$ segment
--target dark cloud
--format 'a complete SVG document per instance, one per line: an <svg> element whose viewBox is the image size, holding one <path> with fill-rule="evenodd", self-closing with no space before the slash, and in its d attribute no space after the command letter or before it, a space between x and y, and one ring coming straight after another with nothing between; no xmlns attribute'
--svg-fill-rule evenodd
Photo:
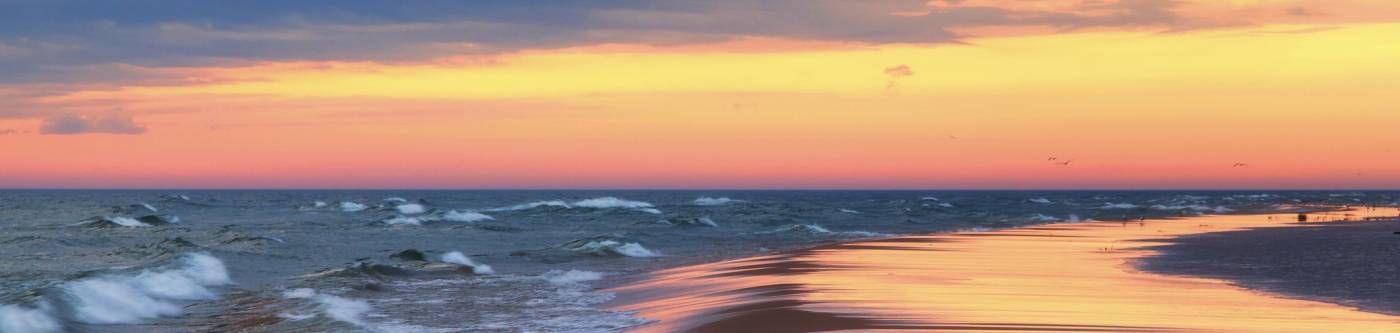
<svg viewBox="0 0 1400 333"><path fill-rule="evenodd" d="M364 0L328 1L299 0L203 1L174 2L152 0L102 1L50 0L46 1L0 0L0 82L32 83L95 77L99 80L126 80L143 73L114 74L106 64L129 64L153 67L202 65L264 60L407 60L471 52L490 53L608 43L684 44L756 36L870 43L942 43L958 41L962 37L952 32L955 28L993 26L1052 26L1070 29L1097 26L1163 26L1179 21L1172 0L1083 0L1079 10L1067 12L1034 12L957 2L934 9L922 0L872 1L836 0L706 1L611 0L538 2L506 0L389 2Z"/></svg>
<svg viewBox="0 0 1400 333"><path fill-rule="evenodd" d="M146 128L135 123L131 116L118 112L110 112L105 114L87 115L61 114L50 115L42 120L40 127L40 134L63 135L92 134L101 133L135 135L146 133Z"/></svg>

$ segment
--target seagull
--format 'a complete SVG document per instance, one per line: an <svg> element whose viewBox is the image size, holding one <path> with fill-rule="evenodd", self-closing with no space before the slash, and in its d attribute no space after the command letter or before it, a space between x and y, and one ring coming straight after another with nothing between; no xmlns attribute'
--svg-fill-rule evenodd
<svg viewBox="0 0 1400 333"><path fill-rule="evenodd" d="M1057 162L1055 163L1063 166L1067 166L1071 163L1075 161L1074 159L1070 159L1063 162Z"/></svg>
<svg viewBox="0 0 1400 333"><path fill-rule="evenodd" d="M1055 157L1051 157L1047 158L1047 161L1055 161L1059 158Z"/></svg>
<svg viewBox="0 0 1400 333"><path fill-rule="evenodd" d="M1244 163L1234 163L1232 167L1237 167L1235 168L1242 167L1248 167L1248 165Z"/></svg>

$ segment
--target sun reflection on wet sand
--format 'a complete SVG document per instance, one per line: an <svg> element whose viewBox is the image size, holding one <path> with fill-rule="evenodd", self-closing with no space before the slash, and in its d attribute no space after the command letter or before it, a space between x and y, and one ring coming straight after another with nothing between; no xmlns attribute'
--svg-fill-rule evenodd
<svg viewBox="0 0 1400 333"><path fill-rule="evenodd" d="M1134 269L1133 260L1158 253L1149 247L1167 244L1172 237L1249 228L1299 226L1295 215L1217 215L1165 220L1098 222L1045 225L994 231L904 237L830 245L781 254L660 271L637 283L615 289L619 296L616 307L656 321L635 331L642 332L787 332L892 330L978 332L1400 332L1400 317L1365 312L1328 303L1287 298L1233 286L1226 281L1150 274ZM1357 220L1377 216L1397 216L1400 209L1382 208L1311 214L1311 221Z"/></svg>

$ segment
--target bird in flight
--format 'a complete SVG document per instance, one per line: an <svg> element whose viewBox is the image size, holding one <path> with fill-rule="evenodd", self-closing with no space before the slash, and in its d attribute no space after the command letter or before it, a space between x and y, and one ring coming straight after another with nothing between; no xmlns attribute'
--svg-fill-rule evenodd
<svg viewBox="0 0 1400 333"><path fill-rule="evenodd" d="M1046 159L1048 160L1046 161L1055 161L1059 159L1056 157L1050 157Z"/></svg>
<svg viewBox="0 0 1400 333"><path fill-rule="evenodd" d="M1231 166L1236 168L1241 167L1248 167L1248 165L1244 163L1235 163Z"/></svg>
<svg viewBox="0 0 1400 333"><path fill-rule="evenodd" d="M1070 159L1062 162L1056 162L1054 163L1063 166L1069 166L1072 162L1076 161L1074 159Z"/></svg>

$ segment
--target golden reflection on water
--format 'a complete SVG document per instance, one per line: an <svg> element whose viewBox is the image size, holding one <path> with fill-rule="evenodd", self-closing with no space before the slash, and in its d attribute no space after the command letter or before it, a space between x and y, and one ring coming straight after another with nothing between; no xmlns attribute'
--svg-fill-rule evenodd
<svg viewBox="0 0 1400 333"><path fill-rule="evenodd" d="M635 330L639 332L805 332L829 330L868 331L1019 332L1400 332L1400 317L1365 312L1327 303L1287 298L1237 287L1221 280L1158 275L1135 270L1133 260L1157 253L1145 247L1164 245L1176 236L1250 228L1298 226L1296 215L1218 215L1166 220L1056 224L994 231L915 236L832 245L777 255L686 267L659 272L645 280L615 290L620 296L617 308L658 322ZM1312 221L1358 220L1370 216L1398 216L1400 209L1382 208L1309 215Z"/></svg>

